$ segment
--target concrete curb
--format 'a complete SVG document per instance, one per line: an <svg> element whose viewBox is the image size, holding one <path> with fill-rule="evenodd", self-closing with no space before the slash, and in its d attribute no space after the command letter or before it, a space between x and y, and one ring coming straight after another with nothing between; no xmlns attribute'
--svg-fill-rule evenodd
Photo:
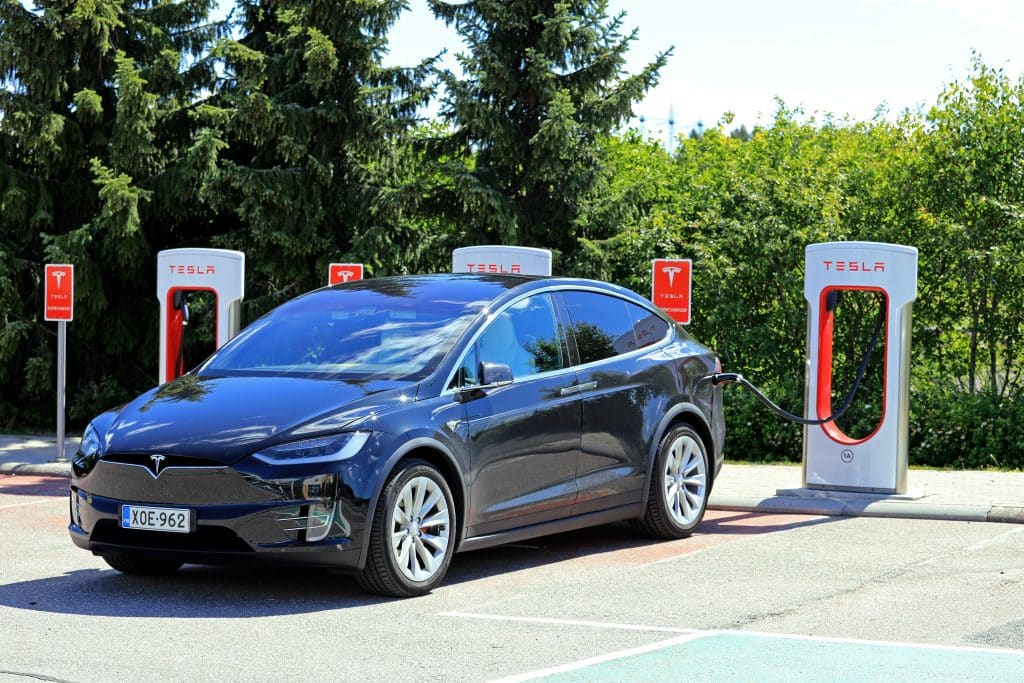
<svg viewBox="0 0 1024 683"><path fill-rule="evenodd" d="M946 504L918 501L853 500L847 501L825 498L777 497L761 498L754 496L712 495L709 504L709 509L771 513L805 514L831 516L922 519L977 522L1024 523L1024 508L984 505Z"/></svg>
<svg viewBox="0 0 1024 683"><path fill-rule="evenodd" d="M19 475L48 476L70 478L71 474L71 467L70 463L61 463L55 462L38 464L6 462L0 464L0 474Z"/></svg>

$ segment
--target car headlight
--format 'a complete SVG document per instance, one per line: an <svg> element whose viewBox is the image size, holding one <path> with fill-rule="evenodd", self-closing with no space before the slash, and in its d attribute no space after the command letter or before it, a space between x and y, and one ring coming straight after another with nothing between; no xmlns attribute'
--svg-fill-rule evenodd
<svg viewBox="0 0 1024 683"><path fill-rule="evenodd" d="M315 463L344 460L353 457L362 449L369 437L370 432L351 432L347 433L285 443L269 447L253 454L256 459L271 465L286 465Z"/></svg>
<svg viewBox="0 0 1024 683"><path fill-rule="evenodd" d="M72 461L72 467L76 476L80 477L86 475L92 470L99 458L101 445L100 437L98 432L95 428L92 423L89 423L84 431L80 445Z"/></svg>

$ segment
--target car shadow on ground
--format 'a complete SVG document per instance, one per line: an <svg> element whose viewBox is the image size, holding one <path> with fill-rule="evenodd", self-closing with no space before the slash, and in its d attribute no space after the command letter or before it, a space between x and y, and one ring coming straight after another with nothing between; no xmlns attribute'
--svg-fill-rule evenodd
<svg viewBox="0 0 1024 683"><path fill-rule="evenodd" d="M160 577L129 576L110 569L91 568L74 570L52 577L0 585L0 605L22 609L89 616L171 618L247 618L308 613L376 604L389 599L363 593L352 578L315 568L251 567L219 567L187 565L176 573Z"/></svg>
<svg viewBox="0 0 1024 683"><path fill-rule="evenodd" d="M667 541L646 536L627 523L616 523L548 536L517 543L455 555L443 585L450 585L519 570L529 569L561 562L584 559L596 559L608 555L609 564L642 564L687 554L722 542L722 537L732 540L742 537L843 521L847 518L800 515L764 514L740 511L709 511L701 525L690 538L673 541Z"/></svg>
<svg viewBox="0 0 1024 683"><path fill-rule="evenodd" d="M76 569L56 576L0 585L0 605L21 609L91 616L189 618L244 618L309 613L374 605L394 599L364 594L352 577L316 568L256 566L251 565L220 567L187 565L174 574L157 577L129 576L107 568ZM647 549L659 552L665 548L670 555L686 554L688 544L702 550L712 536L738 537L839 521L844 518L712 511L691 539L665 541L644 537L626 523L606 525L455 555L442 587L581 558L597 558Z"/></svg>

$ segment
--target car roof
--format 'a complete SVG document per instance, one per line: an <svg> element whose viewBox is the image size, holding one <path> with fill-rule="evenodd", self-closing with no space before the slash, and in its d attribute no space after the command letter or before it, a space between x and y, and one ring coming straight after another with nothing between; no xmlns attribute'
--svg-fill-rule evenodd
<svg viewBox="0 0 1024 683"><path fill-rule="evenodd" d="M322 289L366 289L389 293L398 293L411 287L427 290L448 290L469 295L491 294L491 298L497 298L504 291L522 288L522 291L559 286L595 288L618 293L635 299L636 293L617 285L596 280L558 276L548 276L490 273L435 273L431 274L401 275L388 276L351 281L330 286Z"/></svg>

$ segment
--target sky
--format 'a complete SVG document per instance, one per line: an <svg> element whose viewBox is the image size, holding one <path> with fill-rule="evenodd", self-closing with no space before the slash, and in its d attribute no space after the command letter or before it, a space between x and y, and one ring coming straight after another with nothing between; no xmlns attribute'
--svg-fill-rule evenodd
<svg viewBox="0 0 1024 683"><path fill-rule="evenodd" d="M808 117L828 114L870 120L881 107L890 119L907 109L929 108L947 83L967 77L973 49L988 66L1002 68L1016 80L1024 70L1024 0L734 0L723 2L683 0L609 0L609 14L625 11L624 30L638 28L638 37L631 47L627 68L633 74L660 51L674 45L674 54L662 72L660 82L633 110L649 134L667 134L670 117L676 134L717 124L726 111L736 115L731 127L769 123L776 108L775 97L781 97L789 107L800 106ZM410 8L391 30L389 63L408 65L447 48L451 55L462 49L459 37L430 14L426 0L409 0Z"/></svg>

